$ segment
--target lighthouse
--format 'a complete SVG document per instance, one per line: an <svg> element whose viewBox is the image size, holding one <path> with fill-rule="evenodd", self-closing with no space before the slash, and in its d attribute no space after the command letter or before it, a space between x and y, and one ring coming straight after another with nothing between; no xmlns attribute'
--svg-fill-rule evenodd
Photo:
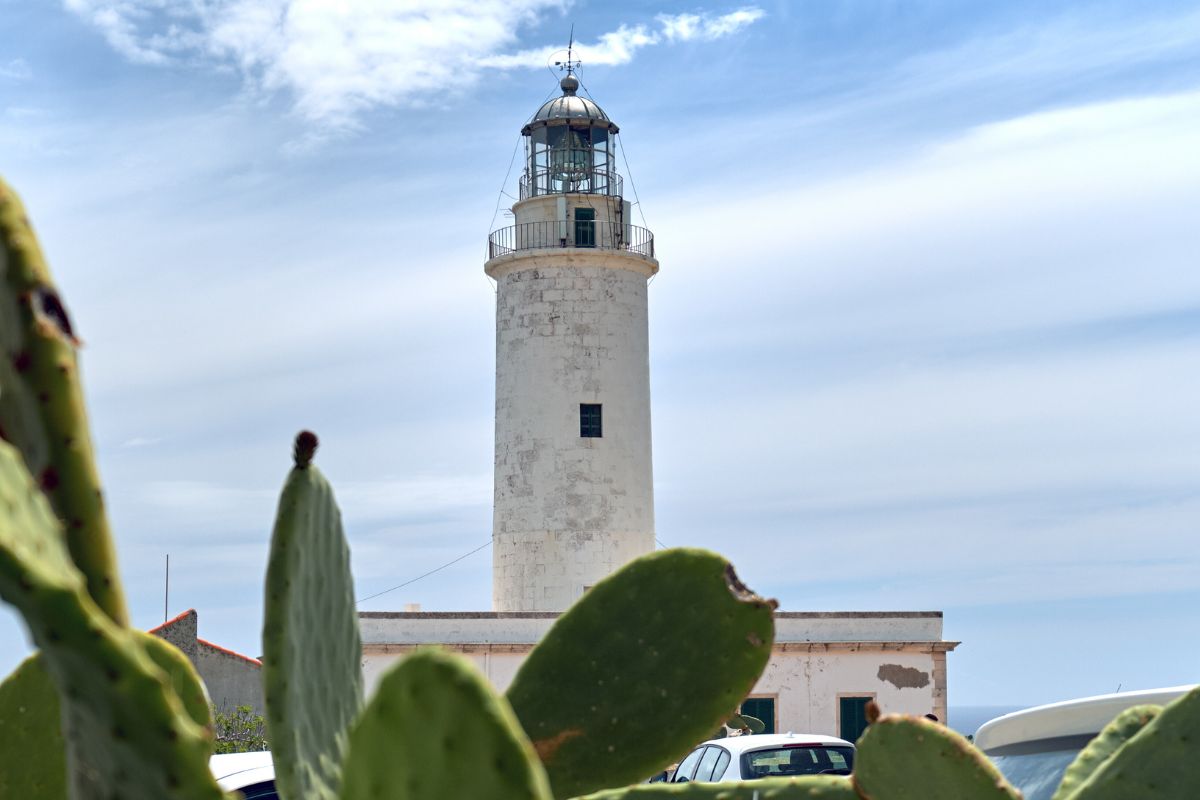
<svg viewBox="0 0 1200 800"><path fill-rule="evenodd" d="M647 282L658 270L652 233L632 223L621 176L616 169L618 127L593 100L579 95L580 84L569 61L559 95L543 104L522 128L525 158L512 225L490 233L485 271L496 283L496 376L493 539L493 610L499 612L561 612L595 583L633 558L651 552L655 545L648 345Z"/></svg>
<svg viewBox="0 0 1200 800"><path fill-rule="evenodd" d="M655 544L648 351L647 283L659 271L651 232L633 225L616 165L618 127L595 102L582 96L569 54L560 94L542 105L521 129L525 156L512 225L490 233L485 271L496 286L496 367L493 556L493 607L491 611L421 611L416 603L402 611L360 611L364 679L369 693L396 660L432 644L469 658L501 692L511 684L522 663L563 612L597 582L632 559L651 552ZM764 720L769 731L802 730L856 741L866 724L866 708L872 701L903 714L946 716L946 655L959 643L943 640L941 611L830 612L776 611L773 657L740 710ZM804 543L778 543L779 557L805 560ZM604 641L580 645L579 658L605 659ZM666 608L647 596L646 614L665 614ZM737 563L741 541L730 537L727 553ZM614 636L623 627L637 620L613 620ZM715 510L721 499L707 499Z"/></svg>

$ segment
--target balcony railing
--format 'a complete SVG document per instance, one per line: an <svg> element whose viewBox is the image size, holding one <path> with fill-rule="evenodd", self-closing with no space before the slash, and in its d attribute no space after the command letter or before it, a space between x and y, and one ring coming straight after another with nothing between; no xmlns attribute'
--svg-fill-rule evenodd
<svg viewBox="0 0 1200 800"><path fill-rule="evenodd" d="M496 230L489 235L488 259L523 251L573 247L606 250L622 250L636 253L650 258L654 258L654 238L652 233L644 228L615 222L575 220L571 221L544 221L524 223Z"/></svg>
<svg viewBox="0 0 1200 800"><path fill-rule="evenodd" d="M564 173L553 171L547 168L540 168L534 171L527 170L521 177L519 189L520 199L524 200L531 197L565 193L574 193L597 194L612 196L623 196L623 180L615 171L597 170L567 173L568 177L564 177Z"/></svg>

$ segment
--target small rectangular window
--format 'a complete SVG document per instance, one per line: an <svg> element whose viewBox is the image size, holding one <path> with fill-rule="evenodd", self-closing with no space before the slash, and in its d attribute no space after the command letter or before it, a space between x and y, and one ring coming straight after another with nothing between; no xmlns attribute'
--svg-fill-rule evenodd
<svg viewBox="0 0 1200 800"><path fill-rule="evenodd" d="M748 697L739 708L739 713L754 717L762 721L765 727L763 733L776 733L776 714L774 697Z"/></svg>
<svg viewBox="0 0 1200 800"><path fill-rule="evenodd" d="M580 436L584 438L598 438L602 437L602 421L601 404L580 404Z"/></svg>
<svg viewBox="0 0 1200 800"><path fill-rule="evenodd" d="M842 695L838 696L839 704L839 737L854 743L865 730L868 725L866 717L866 706L873 699L873 695L858 696L850 695Z"/></svg>

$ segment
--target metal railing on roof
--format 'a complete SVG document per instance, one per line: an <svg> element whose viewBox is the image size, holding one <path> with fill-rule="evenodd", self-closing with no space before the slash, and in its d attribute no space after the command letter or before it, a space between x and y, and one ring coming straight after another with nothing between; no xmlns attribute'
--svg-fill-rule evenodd
<svg viewBox="0 0 1200 800"><path fill-rule="evenodd" d="M488 255L490 259L520 251L565 248L593 248L603 250L621 250L636 253L650 258L654 258L654 235L646 228L616 222L579 220L571 221L552 220L524 223L499 229L491 233L488 238Z"/></svg>

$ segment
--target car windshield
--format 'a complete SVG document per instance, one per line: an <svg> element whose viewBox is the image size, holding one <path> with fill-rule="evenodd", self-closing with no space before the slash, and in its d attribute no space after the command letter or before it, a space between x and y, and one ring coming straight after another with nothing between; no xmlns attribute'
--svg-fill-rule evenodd
<svg viewBox="0 0 1200 800"><path fill-rule="evenodd" d="M1088 735L1039 740L998 748L987 753L992 760L1013 786L1021 790L1026 800L1050 800L1058 786L1066 769L1092 737Z"/></svg>
<svg viewBox="0 0 1200 800"><path fill-rule="evenodd" d="M747 752L742 757L742 774L745 779L756 779L770 776L816 774L849 774L853 766L854 748L849 746L828 746L816 744L797 744Z"/></svg>

